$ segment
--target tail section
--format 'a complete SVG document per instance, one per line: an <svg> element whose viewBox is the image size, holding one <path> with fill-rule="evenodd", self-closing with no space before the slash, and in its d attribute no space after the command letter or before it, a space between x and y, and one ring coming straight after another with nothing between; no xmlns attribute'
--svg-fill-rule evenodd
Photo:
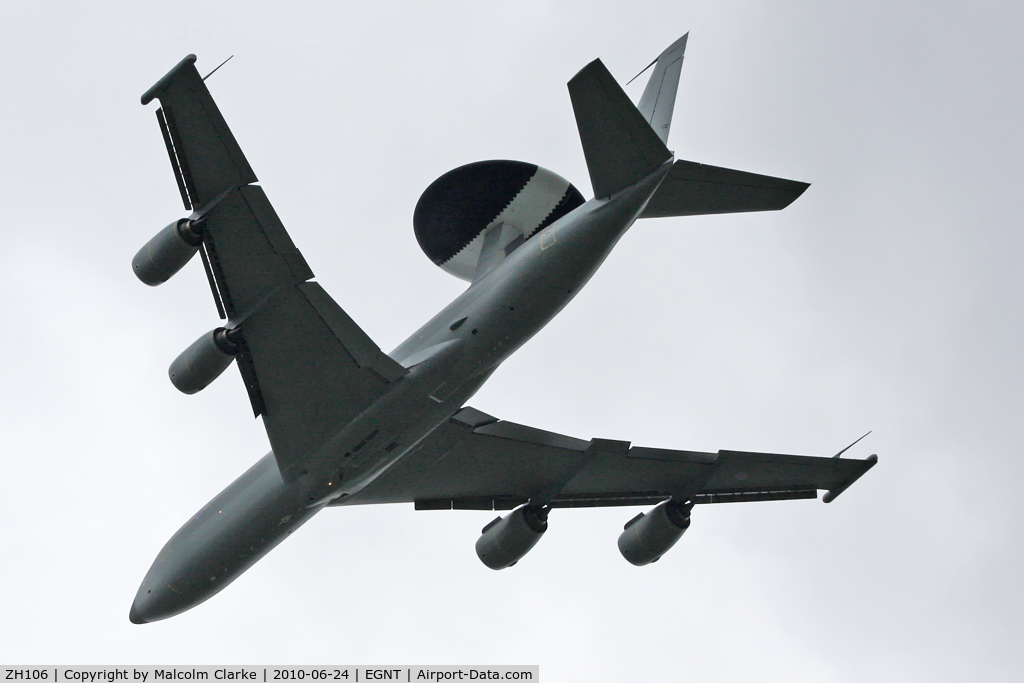
<svg viewBox="0 0 1024 683"><path fill-rule="evenodd" d="M669 134L688 33L664 50L652 64L655 68L636 108L599 59L595 60L579 72L568 84L575 115L595 197L607 197L643 179L673 157L666 145ZM784 209L807 189L806 183L678 160L651 198L640 218L647 218L774 210Z"/></svg>
<svg viewBox="0 0 1024 683"><path fill-rule="evenodd" d="M663 51L656 61L656 65L638 105L639 111L663 142L667 143L685 49L688 37L687 33Z"/></svg>
<svg viewBox="0 0 1024 683"><path fill-rule="evenodd" d="M809 184L680 160L676 163L651 199L641 217L645 218L777 210L785 208L805 191ZM688 35L686 34L662 52L654 63L655 67L638 105L640 113L663 142L667 143Z"/></svg>
<svg viewBox="0 0 1024 683"><path fill-rule="evenodd" d="M643 179L672 157L671 153L640 112L617 83L600 60L594 60L569 81L568 86L587 165L595 195L599 198L607 197Z"/></svg>

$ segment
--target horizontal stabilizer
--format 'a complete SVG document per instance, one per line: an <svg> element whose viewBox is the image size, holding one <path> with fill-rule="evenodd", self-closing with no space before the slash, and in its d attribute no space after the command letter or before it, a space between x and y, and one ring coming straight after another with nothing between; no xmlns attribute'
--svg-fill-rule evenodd
<svg viewBox="0 0 1024 683"><path fill-rule="evenodd" d="M678 160L674 165L640 217L647 218L779 210L788 206L810 186L806 183L728 169L688 161Z"/></svg>
<svg viewBox="0 0 1024 683"><path fill-rule="evenodd" d="M585 67L569 81L568 86L583 149L595 196L599 198L607 197L638 182L653 172L671 157L669 150L611 75L599 58Z"/></svg>

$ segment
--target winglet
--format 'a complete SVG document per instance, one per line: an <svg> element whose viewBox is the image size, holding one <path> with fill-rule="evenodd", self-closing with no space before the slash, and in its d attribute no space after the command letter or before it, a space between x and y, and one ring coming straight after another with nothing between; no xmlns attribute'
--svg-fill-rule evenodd
<svg viewBox="0 0 1024 683"><path fill-rule="evenodd" d="M834 500L876 464L878 460L877 454L873 454L863 461L866 465L862 471L856 474L849 479L838 486L826 492L822 499L825 504L830 503Z"/></svg>

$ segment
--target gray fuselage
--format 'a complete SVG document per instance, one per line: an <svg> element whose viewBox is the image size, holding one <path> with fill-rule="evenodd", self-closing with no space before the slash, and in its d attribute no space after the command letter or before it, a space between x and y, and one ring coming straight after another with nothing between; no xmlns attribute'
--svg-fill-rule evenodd
<svg viewBox="0 0 1024 683"><path fill-rule="evenodd" d="M386 472L467 402L500 364L549 322L587 283L628 228L633 224L671 167L671 159L645 179L605 199L592 199L521 245L388 355L410 371L391 385L387 393L301 462L300 476L288 481L281 474L273 453L269 453L193 516L163 547L139 588L129 616L134 623L150 622L182 613L216 594L327 504L359 504L359 491Z"/></svg>

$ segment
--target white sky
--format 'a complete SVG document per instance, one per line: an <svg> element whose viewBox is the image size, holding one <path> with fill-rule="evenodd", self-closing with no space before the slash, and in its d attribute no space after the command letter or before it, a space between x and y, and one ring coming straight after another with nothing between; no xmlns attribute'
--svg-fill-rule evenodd
<svg viewBox="0 0 1024 683"><path fill-rule="evenodd" d="M1014 680L1024 664L1024 591L1022 587L1022 283L1022 5L1006 2L521 2L509 3L136 3L3 3L0 25L0 194L6 215L0 264L0 435L0 663L538 663L544 680L676 680L857 681ZM414 512L410 506L326 510L209 603L165 622L135 627L126 618L136 589L160 547L183 522L269 448L234 369L196 397L180 395L165 377L170 360L218 319L198 259L165 286L147 289L130 272L134 251L183 211L153 112L137 98L189 51L203 74L234 53L209 87L283 221L324 287L385 350L395 347L464 286L421 255L410 227L414 202L431 180L457 165L488 158L520 159L544 165L591 192L564 82L598 55L622 83L688 29L689 42L670 145L680 158L813 182L807 193L783 213L642 221L625 237L586 291L498 372L470 404L499 417L584 438L626 439L645 446L832 454L870 428L875 432L848 455L879 453L880 464L832 505L804 501L699 507L687 536L660 563L638 570L620 558L614 540L635 509L555 510L545 539L515 569L494 573L477 561L472 545L493 512Z"/></svg>

